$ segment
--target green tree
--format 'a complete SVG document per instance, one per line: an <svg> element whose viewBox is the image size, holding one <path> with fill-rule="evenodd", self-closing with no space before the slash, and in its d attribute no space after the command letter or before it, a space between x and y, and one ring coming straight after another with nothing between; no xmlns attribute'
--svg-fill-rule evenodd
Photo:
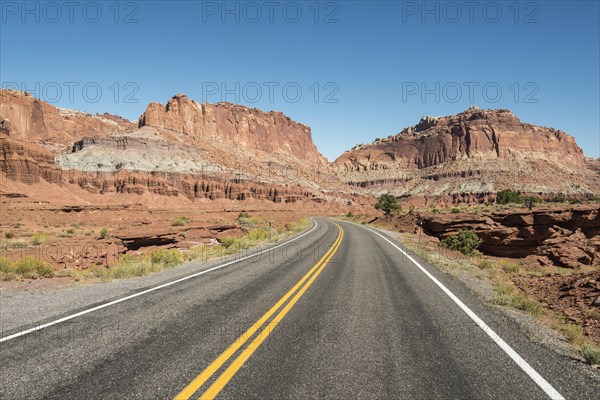
<svg viewBox="0 0 600 400"><path fill-rule="evenodd" d="M496 202L499 204L511 204L509 203L521 204L523 203L523 199L521 195L517 192L514 191L510 189L505 189L497 193Z"/></svg>
<svg viewBox="0 0 600 400"><path fill-rule="evenodd" d="M447 237L442 240L440 244L443 247L453 250L458 251L466 255L473 255L478 247L482 242L482 241L478 236L474 229L468 229L466 230L462 230L456 234Z"/></svg>
<svg viewBox="0 0 600 400"><path fill-rule="evenodd" d="M390 215L394 211L401 211L401 206L397 202L397 200L395 196L391 194L382 194L378 199L377 203L374 205L375 209L383 211L386 215Z"/></svg>

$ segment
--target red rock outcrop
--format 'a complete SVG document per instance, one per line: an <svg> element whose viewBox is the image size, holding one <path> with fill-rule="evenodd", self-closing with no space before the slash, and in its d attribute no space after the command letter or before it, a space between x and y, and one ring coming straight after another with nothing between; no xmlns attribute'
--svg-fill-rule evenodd
<svg viewBox="0 0 600 400"><path fill-rule="evenodd" d="M465 229L475 229L482 242L478 249L485 254L502 257L523 258L528 262L574 268L584 265L600 266L600 205L587 205L553 209L541 209L521 212L507 211L488 213L478 215L456 214L426 214L421 216L421 226L426 234L442 239Z"/></svg>
<svg viewBox="0 0 600 400"><path fill-rule="evenodd" d="M1 150L0 159L0 171L6 174L7 178L17 181L32 184L38 183L42 179L50 183L62 185L62 171L59 166L54 163L54 156L52 152L40 146L25 141L13 139L5 135L0 135L0 146Z"/></svg>
<svg viewBox="0 0 600 400"><path fill-rule="evenodd" d="M309 127L294 121L282 113L273 111L267 112L238 105L224 102L215 104L204 103L200 104L182 94L178 94L170 99L165 106L159 103L150 103L139 119L139 127L147 126L174 131L185 134L193 141L211 138L244 148L254 149L273 154L281 154L297 158L321 168L328 168L328 162L318 151L312 140L311 131Z"/></svg>
<svg viewBox="0 0 600 400"><path fill-rule="evenodd" d="M528 193L562 193L582 196L600 193L600 181L586 169L583 152L576 144L574 138L559 130L523 123L508 110L483 110L473 107L459 114L445 117L425 117L416 125L405 129L400 133L367 145L359 145L339 157L334 163L334 168L341 179L351 185L373 192L389 191L398 195L435 196L459 196L467 194L469 199L480 198L506 188L510 188Z"/></svg>
<svg viewBox="0 0 600 400"><path fill-rule="evenodd" d="M85 135L107 136L114 133L122 133L135 129L136 125L122 118L108 114L94 115L78 111L58 108L41 100L37 99L26 93L13 90L0 89L0 133L5 133L16 139L25 140L30 142L60 145L67 145ZM4 127L10 125L10 130Z"/></svg>

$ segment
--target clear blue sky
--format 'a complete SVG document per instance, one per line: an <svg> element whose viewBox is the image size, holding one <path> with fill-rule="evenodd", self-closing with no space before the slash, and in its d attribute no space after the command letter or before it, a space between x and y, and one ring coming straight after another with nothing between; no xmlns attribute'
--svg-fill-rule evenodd
<svg viewBox="0 0 600 400"><path fill-rule="evenodd" d="M4 88L25 83L26 88L54 105L94 112L110 112L136 120L150 101L166 102L173 94L184 93L199 101L235 101L265 110L278 110L311 127L316 145L331 161L353 145L389 135L417 122L422 115L446 115L459 112L474 104L482 108L509 108L525 122L555 127L575 136L587 155L600 157L599 1L583 1L483 2L471 9L462 2L394 2L390 1L292 2L228 2L156 1L120 2L116 8L113 2L81 2L71 9L62 2L37 2L3 1L0 46L0 79ZM422 98L422 89L430 91Z"/></svg>

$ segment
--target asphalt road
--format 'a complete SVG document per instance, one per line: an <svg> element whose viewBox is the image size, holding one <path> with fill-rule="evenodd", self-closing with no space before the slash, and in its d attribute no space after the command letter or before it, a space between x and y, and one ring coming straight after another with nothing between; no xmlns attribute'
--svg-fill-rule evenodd
<svg viewBox="0 0 600 400"><path fill-rule="evenodd" d="M596 399L600 390L600 383L585 373L581 364L529 341L513 322L486 307L460 283L420 261L423 271L382 237L362 226L317 219L318 227L304 237L269 252L194 277L0 343L0 399L163 399L167 398L278 399L549 399L546 391L504 350L433 280L432 276L500 337L553 390L568 399Z"/></svg>

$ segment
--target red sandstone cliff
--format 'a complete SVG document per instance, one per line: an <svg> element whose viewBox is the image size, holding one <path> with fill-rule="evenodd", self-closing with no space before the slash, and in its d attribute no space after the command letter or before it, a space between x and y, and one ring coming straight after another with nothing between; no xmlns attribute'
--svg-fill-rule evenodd
<svg viewBox="0 0 600 400"><path fill-rule="evenodd" d="M139 119L139 127L147 126L174 131L188 135L192 141L199 141L211 138L240 147L258 150L272 154L280 154L294 157L321 168L327 168L328 162L318 151L313 142L310 128L292 120L282 113L273 111L265 112L230 103L200 104L182 94L178 94L170 99L165 106L159 103L150 103Z"/></svg>
<svg viewBox="0 0 600 400"><path fill-rule="evenodd" d="M122 118L108 114L94 115L78 111L58 108L22 92L11 90L0 89L0 133L7 133L13 138L38 143L45 143L57 145L69 145L84 135L107 136L113 133L121 133L132 131L136 125Z"/></svg>
<svg viewBox="0 0 600 400"><path fill-rule="evenodd" d="M508 110L483 110L473 107L459 114L443 117L425 117L416 125L405 129L400 133L367 145L359 145L340 156L333 164L339 177L349 184L376 192L388 190L399 195L442 196L462 194L485 195L507 188L534 193L555 193L560 192L579 195L598 193L600 182L586 170L583 152L576 144L574 138L559 130L524 123Z"/></svg>
<svg viewBox="0 0 600 400"><path fill-rule="evenodd" d="M34 199L44 199L49 196L68 203L80 201L88 203L102 202L99 197L121 196L119 201L170 204L178 204L199 200L226 200L243 201L251 199L279 203L304 203L304 207L345 208L358 198L343 192L347 188L329 174L329 164L317 151L310 134L310 129L276 112L267 113L230 104L200 105L180 95L173 97L166 108L153 103L141 117L139 129L133 124L119 117L107 114L95 115L58 108L20 92L3 90L0 94L0 169L1 191L8 193L15 188ZM364 196L360 201L371 203Z"/></svg>

